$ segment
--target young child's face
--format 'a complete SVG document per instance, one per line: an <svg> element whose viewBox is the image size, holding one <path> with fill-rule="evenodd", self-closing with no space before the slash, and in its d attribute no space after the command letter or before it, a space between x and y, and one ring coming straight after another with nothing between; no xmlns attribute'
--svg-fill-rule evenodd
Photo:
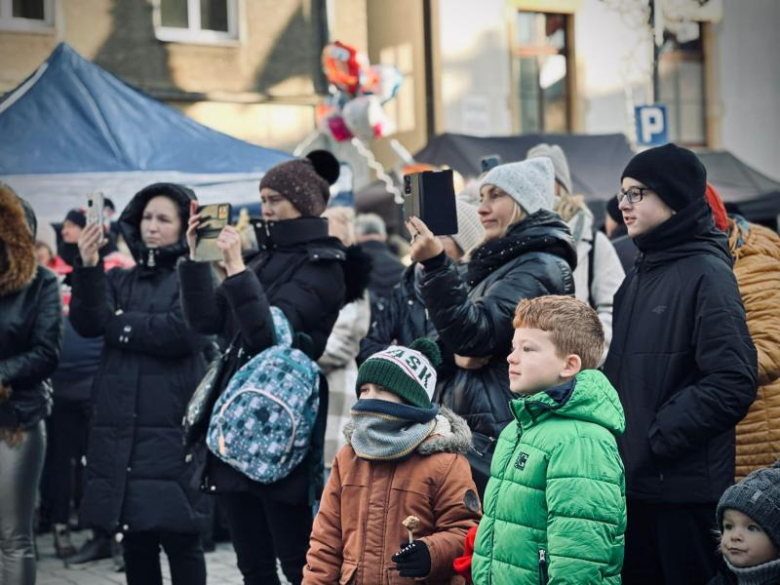
<svg viewBox="0 0 780 585"><path fill-rule="evenodd" d="M403 402L401 398L392 392L386 389L382 386L371 383L364 383L359 390L359 399L372 399L383 400L391 402L399 403L399 404Z"/></svg>
<svg viewBox="0 0 780 585"><path fill-rule="evenodd" d="M515 330L512 342L512 351L507 359L509 366L509 386L511 391L516 394L531 395L559 385L565 381L567 373L567 358L559 356L548 332L534 328L519 328Z"/></svg>
<svg viewBox="0 0 780 585"><path fill-rule="evenodd" d="M724 513L721 540L721 551L725 558L734 566L739 568L756 566L780 557L780 552L761 527L748 516L743 513L733 509L726 509Z"/></svg>

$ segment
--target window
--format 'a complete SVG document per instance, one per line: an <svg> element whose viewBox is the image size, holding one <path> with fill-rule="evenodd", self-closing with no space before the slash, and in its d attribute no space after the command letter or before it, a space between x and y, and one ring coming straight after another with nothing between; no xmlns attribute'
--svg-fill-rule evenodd
<svg viewBox="0 0 780 585"><path fill-rule="evenodd" d="M0 28L7 30L19 30L24 31L47 30L53 28L53 11L52 0L0 0Z"/></svg>
<svg viewBox="0 0 780 585"><path fill-rule="evenodd" d="M214 42L234 40L238 38L238 0L156 0L154 17L157 38L166 41L195 42Z"/></svg>
<svg viewBox="0 0 780 585"><path fill-rule="evenodd" d="M681 27L676 33L666 30L664 34L664 42L659 54L659 101L667 105L669 132L669 140L691 146L701 146L706 145L704 55L701 23L688 23L686 27Z"/></svg>
<svg viewBox="0 0 780 585"><path fill-rule="evenodd" d="M516 122L520 133L541 132L567 132L571 130L569 54L569 16L562 14L550 14L535 12L520 11L515 14L513 37L513 53L512 57L513 75L516 91Z"/></svg>

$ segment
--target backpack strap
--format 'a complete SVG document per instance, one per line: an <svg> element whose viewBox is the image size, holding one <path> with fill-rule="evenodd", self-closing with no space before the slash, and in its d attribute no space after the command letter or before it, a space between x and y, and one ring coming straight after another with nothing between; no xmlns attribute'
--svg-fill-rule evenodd
<svg viewBox="0 0 780 585"><path fill-rule="evenodd" d="M289 322L282 310L275 306L271 306L271 314L274 326L274 345L278 345L287 347L291 347L293 342L293 332Z"/></svg>

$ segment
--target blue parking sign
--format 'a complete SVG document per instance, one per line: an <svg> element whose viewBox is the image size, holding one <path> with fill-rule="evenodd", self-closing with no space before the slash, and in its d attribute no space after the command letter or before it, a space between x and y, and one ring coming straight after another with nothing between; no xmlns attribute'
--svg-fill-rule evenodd
<svg viewBox="0 0 780 585"><path fill-rule="evenodd" d="M665 105L661 104L656 104L651 106L641 106L635 107L635 112L637 143L643 146L661 146L668 142L667 110Z"/></svg>

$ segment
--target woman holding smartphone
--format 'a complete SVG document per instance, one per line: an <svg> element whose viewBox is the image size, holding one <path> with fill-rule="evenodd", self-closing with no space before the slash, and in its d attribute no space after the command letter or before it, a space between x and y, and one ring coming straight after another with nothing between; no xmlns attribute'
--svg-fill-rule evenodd
<svg viewBox="0 0 780 585"><path fill-rule="evenodd" d="M330 195L329 186L338 178L339 164L329 152L315 151L305 158L278 164L265 174L260 184L263 218L254 225L260 252L243 257L239 232L232 226L225 227L216 241L223 255L227 278L216 288L209 264L194 261L200 217L194 205L188 232L190 261L181 263L179 270L185 314L192 327L202 333L220 335L226 347L231 341L246 356L252 356L273 344L273 326L270 314L271 304L281 309L294 331L298 346L316 361L323 353L327 340L343 305L360 296L347 282L350 272L346 251L341 241L328 235L328 220L319 216L325 209ZM207 492L220 494L227 513L232 539L245 585L278 585L276 558L280 560L285 577L294 585L301 582L312 524L312 506L322 487L322 456L325 417L327 413L327 382L320 376L320 408L308 455L290 475L270 485L253 481L210 455L202 483ZM218 384L220 393L226 387L233 369Z"/></svg>
<svg viewBox="0 0 780 585"><path fill-rule="evenodd" d="M484 229L484 240L469 254L466 272L462 274L446 256L442 244L419 218L413 217L406 224L412 239L411 258L423 264L422 297L445 353L453 356L455 368L440 379L438 389L440 402L466 419L473 432L475 447L482 456L470 456L474 480L482 494L487 482L494 443L503 428L511 419L507 356L511 352L512 317L519 300L551 294L574 294L573 272L576 265L576 251L568 227L552 209L554 197L554 170L549 159L541 158L494 167L480 180L478 213Z"/></svg>
<svg viewBox="0 0 780 585"><path fill-rule="evenodd" d="M85 492L81 505L81 524L108 533L119 532L123 537L126 577L129 585L162 585L159 548L166 550L174 585L206 585L206 570L200 536L205 520L204 498L192 481L195 460L185 452L181 422L188 401L206 368L202 353L207 339L188 327L182 314L175 263L188 252L185 236L190 204L195 198L193 191L177 184L157 183L140 190L124 210L119 221L121 231L138 265L131 269L116 268L105 274L97 252L104 242L103 225L88 224L78 240L81 263L73 272L70 318L75 330L84 337L104 336L104 350L93 388L94 407L88 448Z"/></svg>

